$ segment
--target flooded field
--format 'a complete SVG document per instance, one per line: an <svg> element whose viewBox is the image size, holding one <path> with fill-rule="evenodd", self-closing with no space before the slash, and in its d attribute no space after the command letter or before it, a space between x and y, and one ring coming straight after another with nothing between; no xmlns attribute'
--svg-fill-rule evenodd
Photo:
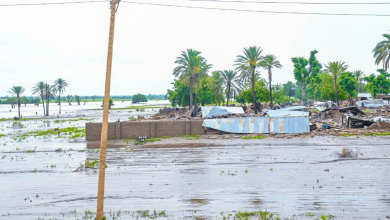
<svg viewBox="0 0 390 220"><path fill-rule="evenodd" d="M63 112L59 115L61 118L78 117L102 117L102 110L97 110L101 108L102 102L87 102L79 105L73 102L71 106L67 103L62 103L61 108ZM49 117L43 115L43 107L41 104L37 106L30 104L25 105L21 105L21 115L25 118L37 117L40 118L47 118ZM145 109L146 112L138 112L134 109L123 109L121 110L113 110L109 111L114 115L110 115L112 120L117 120L119 116L119 118L128 119L128 117L132 115L145 114L151 114L152 109ZM165 100L158 101L148 101L148 103L138 104L132 104L131 101L114 101L114 106L111 108L124 108L132 106L142 106L146 105L151 106L162 106L169 105L169 101ZM0 118L12 118L18 115L18 111L17 107L12 110L11 105L1 104L0 107ZM56 118L59 111L59 106L55 103L50 103L49 109L50 117ZM137 114L128 114L132 112Z"/></svg>
<svg viewBox="0 0 390 220"><path fill-rule="evenodd" d="M135 146L131 141L119 148L109 148L107 156L105 207L107 219L230 219L255 215L256 220L262 215L275 220L277 215L282 219L386 219L390 214L390 150L388 137L353 137L343 138L317 137L306 139L222 140L184 140L180 138L164 139L164 147L143 145ZM98 114L91 110L83 109L71 114L70 118L56 122L57 118L22 121L15 125L13 120L0 122L0 210L0 219L95 219L98 173L98 169L77 169L87 161L91 162L99 158L99 149L90 148L82 135L84 123L89 120L99 120L87 116ZM360 150L359 159L339 159L335 153L340 151L345 146ZM59 126L65 131L59 135L48 131ZM126 112L121 117L125 118L138 112ZM188 147L187 143L198 143L197 147ZM176 143L174 147L169 147L169 143ZM122 114L112 111L117 117ZM72 118L85 118L81 120L72 120ZM272 217L264 211L274 213Z"/></svg>

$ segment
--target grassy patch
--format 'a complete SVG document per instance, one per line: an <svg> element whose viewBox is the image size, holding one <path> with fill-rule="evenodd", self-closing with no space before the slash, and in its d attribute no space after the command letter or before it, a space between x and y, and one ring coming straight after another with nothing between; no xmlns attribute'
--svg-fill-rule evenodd
<svg viewBox="0 0 390 220"><path fill-rule="evenodd" d="M131 143L136 144L139 142L135 140L134 139L130 137L123 140L127 143L125 144L127 144Z"/></svg>
<svg viewBox="0 0 390 220"><path fill-rule="evenodd" d="M241 137L241 139L246 139L244 140L253 139L265 139L265 137L260 135L261 136L251 136Z"/></svg>
<svg viewBox="0 0 390 220"><path fill-rule="evenodd" d="M238 219L243 219L243 220L255 218L261 220L280 220L280 217L276 216L274 216L274 214L267 211L239 211L235 214L235 218Z"/></svg>
<svg viewBox="0 0 390 220"><path fill-rule="evenodd" d="M88 168L90 168L94 169L98 168L99 165L97 160L96 159L92 161L86 160L85 161L85 166Z"/></svg>
<svg viewBox="0 0 390 220"><path fill-rule="evenodd" d="M186 139L184 140L196 140L200 139L200 135L185 135L181 137L184 138Z"/></svg>
<svg viewBox="0 0 390 220"><path fill-rule="evenodd" d="M348 134L341 134L342 137L350 137L354 135Z"/></svg>
<svg viewBox="0 0 390 220"><path fill-rule="evenodd" d="M36 120L40 120L44 118L23 118L22 119L18 119L16 120L21 121ZM14 121L16 119L12 118L7 118L9 119L5 118L0 118L0 122L10 121Z"/></svg>
<svg viewBox="0 0 390 220"><path fill-rule="evenodd" d="M81 129L76 127L69 127L60 129L59 128L61 136L62 135L66 135L70 137L71 138L84 137L85 135L85 129ZM33 137L41 136L58 135L58 131L54 129L48 129L50 130L38 131L31 131L24 134L23 135L24 137L29 136L35 136Z"/></svg>
<svg viewBox="0 0 390 220"><path fill-rule="evenodd" d="M369 110L363 110L364 113L371 113L371 111Z"/></svg>
<svg viewBox="0 0 390 220"><path fill-rule="evenodd" d="M389 136L390 134L390 132L380 133L374 133L370 132L370 133L365 134L365 136Z"/></svg>
<svg viewBox="0 0 390 220"><path fill-rule="evenodd" d="M161 141L161 139L159 138L150 138L146 139L143 143L145 144L149 142L152 143L156 141Z"/></svg>
<svg viewBox="0 0 390 220"><path fill-rule="evenodd" d="M140 111L142 109L158 109L166 107L164 106L166 105L158 106L149 105L146 105L142 106L133 106L118 108L112 108L109 110L136 110ZM93 110L102 110L102 108L98 109L90 109Z"/></svg>
<svg viewBox="0 0 390 220"><path fill-rule="evenodd" d="M154 219L160 217L167 218L168 216L165 210L161 211L158 211L154 210L153 212L149 212L149 210L138 210L137 212L136 210L137 216L138 214L137 219L139 215L142 218L149 218Z"/></svg>
<svg viewBox="0 0 390 220"><path fill-rule="evenodd" d="M76 119L71 119L59 120L55 120L54 123L58 123L62 122L61 123L65 122L69 122L82 121L92 121L95 119L80 118Z"/></svg>
<svg viewBox="0 0 390 220"><path fill-rule="evenodd" d="M136 117L130 116L128 119L131 121L136 121L138 119Z"/></svg>
<svg viewBox="0 0 390 220"><path fill-rule="evenodd" d="M1 137L5 136L5 134L0 134L0 138Z"/></svg>

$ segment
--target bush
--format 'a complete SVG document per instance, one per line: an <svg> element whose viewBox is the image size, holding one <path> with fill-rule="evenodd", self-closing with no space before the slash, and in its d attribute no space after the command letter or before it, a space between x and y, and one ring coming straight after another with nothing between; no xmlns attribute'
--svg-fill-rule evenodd
<svg viewBox="0 0 390 220"><path fill-rule="evenodd" d="M111 109L111 108L114 104L113 105L113 100L111 97L109 100L109 109ZM102 107L104 107L104 99L103 102L101 106Z"/></svg>
<svg viewBox="0 0 390 220"><path fill-rule="evenodd" d="M344 147L340 153L338 152L335 153L341 158L357 158L360 153L360 151L358 150L355 151L350 148Z"/></svg>
<svg viewBox="0 0 390 220"><path fill-rule="evenodd" d="M137 94L133 96L132 99L132 103L147 102L147 99L145 95L141 94Z"/></svg>

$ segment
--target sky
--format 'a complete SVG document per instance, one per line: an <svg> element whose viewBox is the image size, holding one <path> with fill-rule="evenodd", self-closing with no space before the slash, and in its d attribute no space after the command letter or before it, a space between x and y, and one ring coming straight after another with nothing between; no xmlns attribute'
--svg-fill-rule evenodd
<svg viewBox="0 0 390 220"><path fill-rule="evenodd" d="M234 69L233 65L237 55L241 55L244 47L259 46L263 49L262 55L273 54L277 56L284 68L273 70L273 83L284 83L288 81L294 81L292 57L309 57L311 50L319 50L317 57L322 64L332 61L345 61L350 70L363 70L367 76L381 67L375 65L372 50L382 39L382 34L390 32L390 17L327 16L321 15L303 15L245 12L182 8L145 5L121 2L116 17L111 88L111 95L156 94L164 94L172 87L174 62L181 52L189 48L199 50L212 66L212 70L225 70ZM25 95L30 97L32 87L39 81L51 83L58 78L64 78L69 84L65 94L76 95L103 95L105 79L110 15L109 2L57 5L25 6L0 6L0 96L6 96L12 86L23 86L26 90ZM268 4L217 2L198 2L179 0L138 0L138 2L205 7L290 12L307 12L373 14L390 14L390 5L320 5ZM7 4L52 2L72 2L68 0L0 0L0 5ZM389 2L385 0L343 0L343 2ZM341 2L326 0L300 0L308 2ZM266 71L262 70L260 75L267 77Z"/></svg>

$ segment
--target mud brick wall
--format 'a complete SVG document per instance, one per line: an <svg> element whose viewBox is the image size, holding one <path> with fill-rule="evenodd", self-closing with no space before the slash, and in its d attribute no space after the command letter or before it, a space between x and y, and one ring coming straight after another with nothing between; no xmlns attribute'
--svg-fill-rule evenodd
<svg viewBox="0 0 390 220"><path fill-rule="evenodd" d="M155 137L172 136L195 135L200 135L205 134L205 128L201 126L204 121L200 120L198 121L154 121L132 122L115 122L109 123L108 132L108 139L121 139L132 138L137 139L141 136L146 136L146 138ZM97 141L101 139L101 131L102 123L86 123L86 141Z"/></svg>

